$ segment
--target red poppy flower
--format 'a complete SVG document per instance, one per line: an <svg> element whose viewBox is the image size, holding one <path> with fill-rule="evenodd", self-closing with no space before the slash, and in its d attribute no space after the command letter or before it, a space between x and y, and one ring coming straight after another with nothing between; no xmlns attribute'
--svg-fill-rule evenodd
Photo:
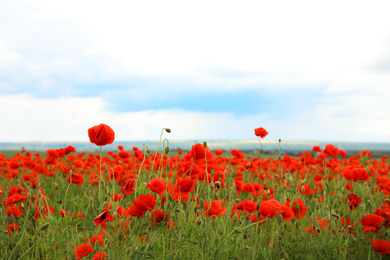
<svg viewBox="0 0 390 260"><path fill-rule="evenodd" d="M377 235L380 228L380 224L386 220L380 216L373 214L369 214L361 219L361 223L364 227L364 233L371 231L375 233Z"/></svg>
<svg viewBox="0 0 390 260"><path fill-rule="evenodd" d="M349 206L349 210L355 210L357 208L361 201L361 198L356 195L357 194L350 193L348 196L349 201L350 199Z"/></svg>
<svg viewBox="0 0 390 260"><path fill-rule="evenodd" d="M148 187L151 191L156 193L160 195L164 194L166 190L166 185L161 179L157 178L154 178L150 180L150 181L146 186L147 189Z"/></svg>
<svg viewBox="0 0 390 260"><path fill-rule="evenodd" d="M259 211L262 216L266 218L269 217L271 218L279 215L281 212L280 202L277 201L273 199L265 201L262 201L259 206Z"/></svg>
<svg viewBox="0 0 390 260"><path fill-rule="evenodd" d="M123 217L124 216L130 215L136 217L134 216L141 218L145 215L146 211L144 211L140 209L135 205L131 205L127 210L123 210L122 213Z"/></svg>
<svg viewBox="0 0 390 260"><path fill-rule="evenodd" d="M134 205L142 211L153 210L157 204L156 199L153 195L149 194L144 194L146 195L141 195L136 199L134 201Z"/></svg>
<svg viewBox="0 0 390 260"><path fill-rule="evenodd" d="M215 155L219 156L223 154L224 152L224 151L220 149L215 149L217 150L214 150Z"/></svg>
<svg viewBox="0 0 390 260"><path fill-rule="evenodd" d="M15 232L20 228L17 224L13 223L9 224L8 223L5 229L5 232L10 235L11 235Z"/></svg>
<svg viewBox="0 0 390 260"><path fill-rule="evenodd" d="M207 155L207 160L209 161L213 158L213 154L208 147L207 145L206 147L202 144L199 143L192 146L192 148L191 153L192 157L196 164L200 164L204 163L206 159L205 159Z"/></svg>
<svg viewBox="0 0 390 260"><path fill-rule="evenodd" d="M66 181L72 183L73 183L80 186L81 185L82 185L84 181L84 177L81 174L75 173L72 172L69 177L68 177Z"/></svg>
<svg viewBox="0 0 390 260"><path fill-rule="evenodd" d="M244 212L248 211L250 213L254 213L257 207L257 205L254 201L250 200L244 200L237 205L237 209L242 210Z"/></svg>
<svg viewBox="0 0 390 260"><path fill-rule="evenodd" d="M14 206L9 206L5 208L5 211L8 216L14 215L12 216L16 217L20 217L22 214L21 210L18 207Z"/></svg>
<svg viewBox="0 0 390 260"><path fill-rule="evenodd" d="M339 149L339 155L342 156L347 156L348 155L347 152L341 149Z"/></svg>
<svg viewBox="0 0 390 260"><path fill-rule="evenodd" d="M308 208L304 206L306 205L304 203L301 199L297 198L293 203L292 210L294 213L294 217L297 219L303 219L306 214Z"/></svg>
<svg viewBox="0 0 390 260"><path fill-rule="evenodd" d="M312 149L312 151L319 152L321 152L322 151L320 147L321 146L314 146Z"/></svg>
<svg viewBox="0 0 390 260"><path fill-rule="evenodd" d="M131 155L131 153L127 151L121 150L118 154L119 157L123 159L129 158Z"/></svg>
<svg viewBox="0 0 390 260"><path fill-rule="evenodd" d="M327 146L326 144L326 147L323 152L327 155L333 157L337 156L339 152L338 148L337 148L333 145L332 144L328 144Z"/></svg>
<svg viewBox="0 0 390 260"><path fill-rule="evenodd" d="M182 178L184 179L180 179L174 187L173 193L172 196L175 201L182 200L185 202L187 202L189 198L189 193L193 191L197 181L196 179L192 180L191 178Z"/></svg>
<svg viewBox="0 0 390 260"><path fill-rule="evenodd" d="M101 214L98 215L93 221L95 225L101 225L101 226L103 229L107 228L106 222L109 221L114 221L114 219L113 215L111 215L108 209L104 209Z"/></svg>
<svg viewBox="0 0 390 260"><path fill-rule="evenodd" d="M343 167L342 170L341 170L343 174L345 179L348 180L355 182L359 181L357 180L362 180L366 182L367 182L370 180L370 176L367 170L363 168L359 168L353 165L350 165Z"/></svg>
<svg viewBox="0 0 390 260"><path fill-rule="evenodd" d="M88 129L88 135L91 143L93 143L99 146L103 146L108 144L112 144L115 138L115 134L111 127L105 124L102 124L98 125Z"/></svg>
<svg viewBox="0 0 390 260"><path fill-rule="evenodd" d="M349 183L348 183L345 185L346 189L350 191L354 189L353 185Z"/></svg>
<svg viewBox="0 0 390 260"><path fill-rule="evenodd" d="M172 225L175 229L175 225L174 223L169 216L169 214L168 213L164 213L162 210L158 209L154 211L153 212L151 218L151 223L150 227L158 224L164 221L166 226L169 231L171 226Z"/></svg>
<svg viewBox="0 0 390 260"><path fill-rule="evenodd" d="M260 127L255 129L254 128L254 132L256 136L263 138L269 134L264 128Z"/></svg>
<svg viewBox="0 0 390 260"><path fill-rule="evenodd" d="M69 211L66 211L62 209L60 211L61 216L64 217L67 215L71 214L70 213Z"/></svg>
<svg viewBox="0 0 390 260"><path fill-rule="evenodd" d="M100 247L101 246L102 246L104 242L103 240L103 236L100 234L93 236L90 240L89 238L89 242L91 242L94 246L97 240Z"/></svg>
<svg viewBox="0 0 390 260"><path fill-rule="evenodd" d="M310 184L304 183L303 185L299 184L297 188L299 193L302 195L307 195L312 196L315 192L315 190L310 190Z"/></svg>
<svg viewBox="0 0 390 260"><path fill-rule="evenodd" d="M390 242L382 239L375 240L371 239L372 247L373 245L374 250L378 252L383 256L390 255Z"/></svg>
<svg viewBox="0 0 390 260"><path fill-rule="evenodd" d="M244 192L250 193L252 194L256 192L254 185L251 183L247 182L243 184L241 191Z"/></svg>
<svg viewBox="0 0 390 260"><path fill-rule="evenodd" d="M221 204L219 200L215 200L211 202L211 207L209 202L208 201L204 203L204 209L206 213L205 215L208 219L211 215L214 221L215 221L216 217L224 215L227 209L227 207L222 208Z"/></svg>
<svg viewBox="0 0 390 260"><path fill-rule="evenodd" d="M136 180L132 178L130 179L129 179L121 189L124 193L124 194L128 195L134 192L134 189L136 181Z"/></svg>
<svg viewBox="0 0 390 260"><path fill-rule="evenodd" d="M75 256L77 259L81 259L89 254L89 253L94 252L94 250L91 245L87 244L83 244L79 246L78 246L75 251Z"/></svg>
<svg viewBox="0 0 390 260"><path fill-rule="evenodd" d="M93 255L92 259L95 260L107 260L106 255L106 253L102 251L99 251L97 254Z"/></svg>

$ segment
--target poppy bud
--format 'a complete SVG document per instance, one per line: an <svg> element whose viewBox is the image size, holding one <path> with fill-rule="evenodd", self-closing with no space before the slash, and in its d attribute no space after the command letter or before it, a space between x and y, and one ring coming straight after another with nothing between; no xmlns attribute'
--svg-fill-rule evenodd
<svg viewBox="0 0 390 260"><path fill-rule="evenodd" d="M167 133L171 133L171 129L169 128L165 128L165 130Z"/></svg>
<svg viewBox="0 0 390 260"><path fill-rule="evenodd" d="M55 189L58 190L59 188L58 184L55 182L54 185Z"/></svg>
<svg viewBox="0 0 390 260"><path fill-rule="evenodd" d="M221 182L219 181L215 181L217 182L214 182L215 187L219 189L221 185Z"/></svg>
<svg viewBox="0 0 390 260"><path fill-rule="evenodd" d="M248 169L250 167L250 163L249 161L246 165L246 169Z"/></svg>
<svg viewBox="0 0 390 260"><path fill-rule="evenodd" d="M337 218L341 218L340 217L338 214L334 213L332 213L332 217L333 216Z"/></svg>
<svg viewBox="0 0 390 260"><path fill-rule="evenodd" d="M170 150L169 147L166 147L165 150L165 154L168 154Z"/></svg>
<svg viewBox="0 0 390 260"><path fill-rule="evenodd" d="M304 193L305 193L305 187L303 186L301 186L301 192Z"/></svg>
<svg viewBox="0 0 390 260"><path fill-rule="evenodd" d="M45 223L41 225L40 230L46 230L50 225L50 223L49 222L45 222Z"/></svg>
<svg viewBox="0 0 390 260"><path fill-rule="evenodd" d="M170 164L168 163L167 162L166 167L166 168L169 173L170 169Z"/></svg>
<svg viewBox="0 0 390 260"><path fill-rule="evenodd" d="M206 147L207 147L207 142L203 142L203 146Z"/></svg>

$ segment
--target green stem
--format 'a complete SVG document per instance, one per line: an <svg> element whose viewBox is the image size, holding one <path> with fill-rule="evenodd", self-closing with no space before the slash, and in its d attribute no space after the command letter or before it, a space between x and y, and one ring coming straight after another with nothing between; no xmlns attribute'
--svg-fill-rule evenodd
<svg viewBox="0 0 390 260"><path fill-rule="evenodd" d="M163 132L165 129L164 127L161 131L160 137L157 149L155 155L152 166L152 170L153 172L155 162L159 149L159 148L161 141L163 133Z"/></svg>

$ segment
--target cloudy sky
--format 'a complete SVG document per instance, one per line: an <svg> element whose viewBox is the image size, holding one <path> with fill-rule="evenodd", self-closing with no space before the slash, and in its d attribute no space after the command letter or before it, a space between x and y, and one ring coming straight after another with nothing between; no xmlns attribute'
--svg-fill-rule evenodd
<svg viewBox="0 0 390 260"><path fill-rule="evenodd" d="M116 141L157 140L162 127L172 128L169 139L186 140L224 140L255 139L253 128L264 127L270 132L266 139L325 141L390 142L390 34L389 1L158 1L0 0L0 142L55 141L88 141L87 129L102 122L110 125L116 133Z"/></svg>

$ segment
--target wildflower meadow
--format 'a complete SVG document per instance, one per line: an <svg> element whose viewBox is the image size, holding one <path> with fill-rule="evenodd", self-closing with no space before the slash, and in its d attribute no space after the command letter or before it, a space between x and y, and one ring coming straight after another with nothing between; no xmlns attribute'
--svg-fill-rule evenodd
<svg viewBox="0 0 390 260"><path fill-rule="evenodd" d="M281 154L274 156L264 156L262 141L268 134L267 130L261 127L254 129L254 136L259 142L258 154L252 155L236 149L230 151L210 150L206 142L195 144L186 151L169 151L170 128L163 128L157 150L151 152L148 147L131 147L115 146L115 131L105 123L86 129L90 142L97 145L98 153L77 152L73 146L49 150L43 155L37 152L21 151L10 159L0 153L0 195L2 202L0 209L0 227L3 233L0 237L0 259L186 259L390 259L390 183L389 179L390 163L387 155L380 158L372 157L370 151L364 150L351 155L329 143L324 147L314 146L312 150L293 155ZM106 150L108 144L114 144L115 150Z"/></svg>

